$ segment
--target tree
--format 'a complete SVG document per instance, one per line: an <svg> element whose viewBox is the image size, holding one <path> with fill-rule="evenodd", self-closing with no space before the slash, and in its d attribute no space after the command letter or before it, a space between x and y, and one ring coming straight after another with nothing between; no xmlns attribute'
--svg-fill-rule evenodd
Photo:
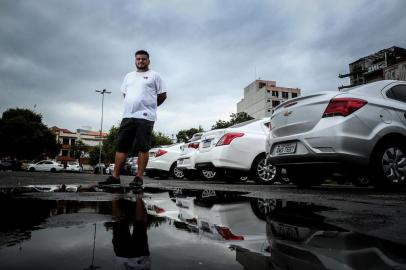
<svg viewBox="0 0 406 270"><path fill-rule="evenodd" d="M229 127L233 125L247 121L254 119L254 118L244 112L239 112L241 113L233 113L230 115L230 119L229 121L219 120L216 121L215 125L212 126L212 130L215 129L220 129Z"/></svg>
<svg viewBox="0 0 406 270"><path fill-rule="evenodd" d="M98 146L96 146L90 151L89 156L89 161L90 165L94 166L99 163L99 157L100 151L99 153L100 147ZM104 163L105 159L106 161L106 156L104 152L102 150L101 157L101 163Z"/></svg>
<svg viewBox="0 0 406 270"><path fill-rule="evenodd" d="M45 156L55 157L60 152L60 146L56 141L56 136L47 126L42 123L42 116L28 109L14 108L16 109L9 109L4 112L0 121L0 156L12 156L21 159L33 159Z"/></svg>
<svg viewBox="0 0 406 270"><path fill-rule="evenodd" d="M152 147L154 147L164 145L169 145L173 143L172 139L169 137L160 132L157 132L153 131L152 134Z"/></svg>
<svg viewBox="0 0 406 270"><path fill-rule="evenodd" d="M177 142L187 142L193 135L194 134L199 132L203 132L203 128L200 126L197 128L192 128L185 130L181 130L177 133L176 138L177 136Z"/></svg>
<svg viewBox="0 0 406 270"><path fill-rule="evenodd" d="M90 147L83 143L83 141L79 140L77 141L76 141L74 145L72 145L71 149L74 153L74 157L75 159L79 159L81 156L82 152L87 153L85 152L89 152L90 148Z"/></svg>
<svg viewBox="0 0 406 270"><path fill-rule="evenodd" d="M114 162L115 158L116 146L117 148L118 132L119 128L113 125L110 129L109 133L107 137L103 142L102 151L105 155L107 161L112 162Z"/></svg>

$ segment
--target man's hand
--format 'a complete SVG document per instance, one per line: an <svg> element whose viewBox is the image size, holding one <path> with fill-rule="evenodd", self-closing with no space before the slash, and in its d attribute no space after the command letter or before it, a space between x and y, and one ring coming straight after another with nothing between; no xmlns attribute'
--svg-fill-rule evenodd
<svg viewBox="0 0 406 270"><path fill-rule="evenodd" d="M164 93L158 94L157 99L157 105L159 106L165 101L167 97L167 93L165 91Z"/></svg>

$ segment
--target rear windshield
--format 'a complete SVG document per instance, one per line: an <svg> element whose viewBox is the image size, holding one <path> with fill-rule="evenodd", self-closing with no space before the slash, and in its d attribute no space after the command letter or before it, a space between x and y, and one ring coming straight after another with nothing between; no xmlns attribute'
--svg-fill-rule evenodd
<svg viewBox="0 0 406 270"><path fill-rule="evenodd" d="M236 124L232 126L229 127L231 128L235 128L244 126L252 123L258 121L258 119L251 119L253 120L249 120L241 123Z"/></svg>

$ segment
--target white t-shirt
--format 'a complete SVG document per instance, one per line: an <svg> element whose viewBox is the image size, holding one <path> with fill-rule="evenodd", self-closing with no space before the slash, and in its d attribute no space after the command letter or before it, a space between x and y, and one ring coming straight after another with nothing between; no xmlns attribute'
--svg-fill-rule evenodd
<svg viewBox="0 0 406 270"><path fill-rule="evenodd" d="M120 91L125 94L123 105L123 118L134 118L145 119L151 121L156 121L157 95L166 92L166 86L160 75L156 72L151 70L144 72L139 72L135 71L128 73L125 77Z"/></svg>

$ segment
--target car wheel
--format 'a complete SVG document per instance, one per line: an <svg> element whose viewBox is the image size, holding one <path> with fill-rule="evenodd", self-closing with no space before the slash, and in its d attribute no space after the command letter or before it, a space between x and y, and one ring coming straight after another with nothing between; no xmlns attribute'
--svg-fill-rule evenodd
<svg viewBox="0 0 406 270"><path fill-rule="evenodd" d="M322 179L320 175L317 173L311 170L307 169L294 168L290 168L288 169L287 170L287 175L291 182L296 185L302 187L308 187L320 185L322 183Z"/></svg>
<svg viewBox="0 0 406 270"><path fill-rule="evenodd" d="M258 198L251 198L250 200L250 204L252 209L255 216L262 220L266 221L266 216L270 214L270 212L274 210L276 207L276 200L272 199Z"/></svg>
<svg viewBox="0 0 406 270"><path fill-rule="evenodd" d="M176 165L177 165L175 161L174 165L173 163L170 169L170 175L175 179L182 179L184 178L184 174L182 170L178 169Z"/></svg>
<svg viewBox="0 0 406 270"><path fill-rule="evenodd" d="M374 186L379 189L393 189L400 186L404 186L406 181L406 147L400 142L388 142L384 143L378 147L371 161L371 179Z"/></svg>
<svg viewBox="0 0 406 270"><path fill-rule="evenodd" d="M272 184L277 181L279 181L281 169L274 166L270 164L266 164L266 157L263 155L254 160L251 172L254 180L257 184Z"/></svg>
<svg viewBox="0 0 406 270"><path fill-rule="evenodd" d="M215 180L217 177L217 172L212 170L202 170L204 169L200 170L200 174L203 180Z"/></svg>
<svg viewBox="0 0 406 270"><path fill-rule="evenodd" d="M56 169L55 168L51 168L50 171L51 172L55 173L56 171Z"/></svg>
<svg viewBox="0 0 406 270"><path fill-rule="evenodd" d="M34 166L33 168L32 166L29 170L30 172L34 172L35 170Z"/></svg>

